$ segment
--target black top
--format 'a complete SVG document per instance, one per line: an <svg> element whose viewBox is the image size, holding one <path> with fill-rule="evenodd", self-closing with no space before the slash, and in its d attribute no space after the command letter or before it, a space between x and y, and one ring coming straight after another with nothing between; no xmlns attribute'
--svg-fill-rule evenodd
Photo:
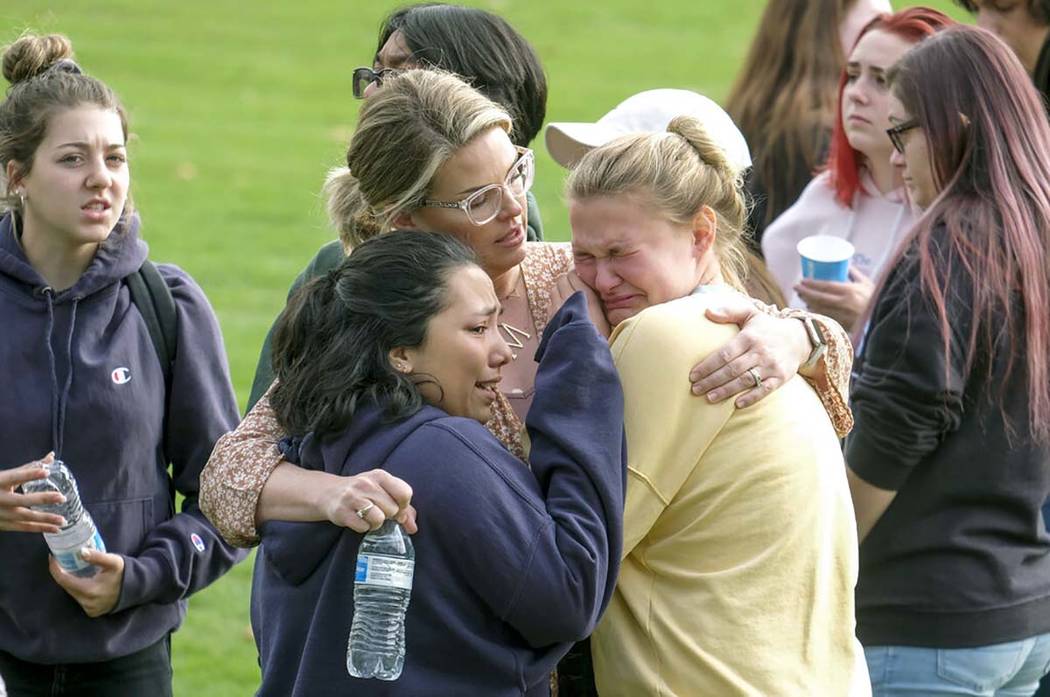
<svg viewBox="0 0 1050 697"><path fill-rule="evenodd" d="M864 645L904 645L948 648L982 646L1022 639L1050 631L1050 544L1040 509L1050 490L1050 450L1033 442L1029 429L1024 346L1019 337L1000 336L994 362L980 361L967 371L964 353L973 321L972 286L959 260L944 254L939 265L949 276L948 309L951 326L950 350L945 352L933 303L921 292L917 257L911 253L892 272L874 308L852 396L856 427L847 442L846 461L856 475L873 485L898 494L861 546L857 602L858 636ZM1006 360L1015 351L1014 371L1005 384ZM999 386L1005 385L1005 404L996 401ZM1007 438L1007 418L1017 432L1011 441Z"/></svg>

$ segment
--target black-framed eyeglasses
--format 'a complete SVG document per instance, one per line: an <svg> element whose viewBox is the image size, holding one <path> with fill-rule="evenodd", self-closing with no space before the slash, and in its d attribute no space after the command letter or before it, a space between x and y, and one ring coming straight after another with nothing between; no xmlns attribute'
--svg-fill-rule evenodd
<svg viewBox="0 0 1050 697"><path fill-rule="evenodd" d="M369 85L375 83L377 87L381 85L383 80L392 77L400 71L394 68L384 68L377 70L367 67L359 67L354 70L352 76L352 89L354 97L360 99L364 97L364 94Z"/></svg>
<svg viewBox="0 0 1050 697"><path fill-rule="evenodd" d="M902 137L904 133L920 126L918 120L914 118L901 123L886 130L886 133L896 151L902 155L904 152L904 142Z"/></svg>
<svg viewBox="0 0 1050 697"><path fill-rule="evenodd" d="M470 222L477 226L482 226L495 218L501 210L504 190L508 190L512 196L520 197L530 190L534 180L535 167L533 151L517 145L518 158L511 167L503 183L488 185L472 193L461 201L448 202L432 200L424 200L420 206L463 210Z"/></svg>

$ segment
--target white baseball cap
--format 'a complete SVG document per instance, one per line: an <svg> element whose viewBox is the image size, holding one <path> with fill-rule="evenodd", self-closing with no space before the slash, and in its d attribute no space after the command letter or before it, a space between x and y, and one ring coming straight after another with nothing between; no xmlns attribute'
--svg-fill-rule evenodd
<svg viewBox="0 0 1050 697"><path fill-rule="evenodd" d="M724 148L730 164L739 171L751 166L752 161L746 140L731 118L715 101L695 92L678 89L654 89L635 94L619 104L595 123L555 122L548 125L545 135L546 147L553 159L566 168L571 167L590 150L625 134L644 132L664 132L671 121L678 116L691 116L699 120L710 136Z"/></svg>

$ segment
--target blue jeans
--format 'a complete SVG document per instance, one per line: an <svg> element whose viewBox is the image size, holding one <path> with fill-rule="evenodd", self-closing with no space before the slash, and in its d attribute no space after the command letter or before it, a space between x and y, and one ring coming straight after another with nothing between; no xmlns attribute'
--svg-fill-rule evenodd
<svg viewBox="0 0 1050 697"><path fill-rule="evenodd" d="M1050 669L1050 633L1019 641L975 648L957 649L943 649L903 646L880 646L864 647L873 689L873 697L915 697L919 696L964 695L976 697L1029 697L1035 693L1041 679Z"/></svg>

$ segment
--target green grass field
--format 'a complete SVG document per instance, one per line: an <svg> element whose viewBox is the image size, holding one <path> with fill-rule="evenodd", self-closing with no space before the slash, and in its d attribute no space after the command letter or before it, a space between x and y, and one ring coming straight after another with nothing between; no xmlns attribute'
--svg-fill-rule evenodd
<svg viewBox="0 0 1050 697"><path fill-rule="evenodd" d="M269 4L227 0L168 2L157 0L18 0L0 6L0 41L14 39L22 29L63 32L72 38L80 64L115 87L129 109L134 136L132 150L133 189L154 260L175 262L190 272L205 289L221 320L238 399L245 402L262 339L283 303L288 285L321 244L332 239L317 194L327 169L341 162L359 107L349 92L351 69L371 63L379 21L394 5L348 1L301 0ZM608 0L598 3L557 0L467 2L504 15L533 42L545 65L550 80L549 120L594 120L630 94L654 87L685 87L723 100L745 54L764 2L760 0ZM174 639L175 686L179 697L250 695L258 684L257 655L247 626L251 560L191 600L188 620ZM540 138L535 144L539 171L535 187L549 239L568 239L566 213L560 194L562 171L547 155ZM931 0L929 5L963 16L947 0Z"/></svg>

